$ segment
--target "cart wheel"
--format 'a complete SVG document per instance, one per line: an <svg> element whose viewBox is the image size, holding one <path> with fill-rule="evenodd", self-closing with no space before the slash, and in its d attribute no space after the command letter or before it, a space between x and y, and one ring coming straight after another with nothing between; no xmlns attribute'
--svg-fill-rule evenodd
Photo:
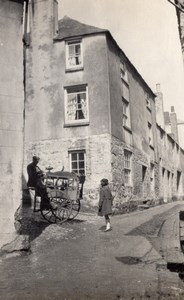
<svg viewBox="0 0 184 300"><path fill-rule="evenodd" d="M46 220L50 223L58 223L60 221L54 213L53 209L47 209L49 210L44 209L40 209L41 214L45 220Z"/></svg>
<svg viewBox="0 0 184 300"><path fill-rule="evenodd" d="M71 214L72 210L72 202L69 198L65 199L63 199L59 197L54 197L50 199L57 207L57 209L53 211L53 213L56 219L56 223L62 223L68 220Z"/></svg>
<svg viewBox="0 0 184 300"><path fill-rule="evenodd" d="M80 210L81 205L80 200L81 199L76 199L78 200L73 200L72 203L72 209L70 217L70 220L74 219L78 214Z"/></svg>

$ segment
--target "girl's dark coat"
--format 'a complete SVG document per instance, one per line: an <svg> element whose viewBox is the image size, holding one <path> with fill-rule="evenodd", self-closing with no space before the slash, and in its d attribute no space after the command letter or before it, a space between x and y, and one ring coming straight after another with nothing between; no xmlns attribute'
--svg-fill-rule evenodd
<svg viewBox="0 0 184 300"><path fill-rule="evenodd" d="M110 214L112 214L112 201L113 199L110 189L108 185L101 187L100 190L99 207L98 215L100 216L104 216Z"/></svg>

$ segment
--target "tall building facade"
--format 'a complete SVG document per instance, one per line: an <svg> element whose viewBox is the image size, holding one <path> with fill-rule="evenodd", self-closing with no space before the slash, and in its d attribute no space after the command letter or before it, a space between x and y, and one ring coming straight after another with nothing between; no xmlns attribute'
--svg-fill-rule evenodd
<svg viewBox="0 0 184 300"><path fill-rule="evenodd" d="M11 233L14 232L14 214L21 202L21 192L22 186L21 182L22 176L23 140L23 122L24 100L23 77L23 45L22 41L23 31L23 1L19 0L0 0L0 18L1 22L0 39L0 64L1 68L0 79L0 159L0 181L1 185L0 194L0 231L4 236L5 240L8 240Z"/></svg>
<svg viewBox="0 0 184 300"><path fill-rule="evenodd" d="M162 145L162 139L160 135L164 133L168 140L167 133L157 124L155 99L157 95L154 93L113 38L109 31L83 24L72 19L65 17L57 23L57 3L53 0L49 0L42 2L34 0L34 7L30 6L30 46L28 50L27 70L26 131L26 163L30 161L32 155L37 153L41 158L40 163L43 169L51 164L56 171L63 167L67 170L86 175L84 190L84 199L92 206L98 203L98 192L100 180L104 177L108 178L115 193L115 201L118 206L130 199L136 203L152 200L154 203L170 201L175 195L176 199L179 195L174 187L176 183L173 176L173 188L169 195L164 194L160 181L163 167L167 170L166 166L167 162L162 162L161 152L166 151L169 164L170 146ZM173 155L173 168L178 168ZM178 160L184 159L182 151ZM165 186L164 179L161 184ZM175 146L176 141L172 140Z"/></svg>

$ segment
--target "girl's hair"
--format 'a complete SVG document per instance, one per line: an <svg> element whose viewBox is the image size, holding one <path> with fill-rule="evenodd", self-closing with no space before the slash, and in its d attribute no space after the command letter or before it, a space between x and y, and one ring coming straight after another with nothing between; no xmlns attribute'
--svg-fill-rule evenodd
<svg viewBox="0 0 184 300"><path fill-rule="evenodd" d="M101 181L101 183L105 184L103 185L108 185L108 179L103 178Z"/></svg>

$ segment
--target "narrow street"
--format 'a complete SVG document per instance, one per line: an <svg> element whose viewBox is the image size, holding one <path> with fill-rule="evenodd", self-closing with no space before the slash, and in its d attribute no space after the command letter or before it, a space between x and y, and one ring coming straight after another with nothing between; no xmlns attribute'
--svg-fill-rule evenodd
<svg viewBox="0 0 184 300"><path fill-rule="evenodd" d="M0 299L5 300L13 299L22 300L58 300L110 299L184 299L184 283L178 273L169 271L167 267L168 259L174 261L173 251L177 251L176 238L175 233L178 229L178 219L179 211L183 209L182 201L172 203L125 215L112 217L112 231L104 233L104 219L91 214L80 213L76 220L60 225L50 225L41 219L38 214L32 217L32 227L30 232L31 248L30 253L22 252L13 252L7 255L1 255L0 262Z"/></svg>

